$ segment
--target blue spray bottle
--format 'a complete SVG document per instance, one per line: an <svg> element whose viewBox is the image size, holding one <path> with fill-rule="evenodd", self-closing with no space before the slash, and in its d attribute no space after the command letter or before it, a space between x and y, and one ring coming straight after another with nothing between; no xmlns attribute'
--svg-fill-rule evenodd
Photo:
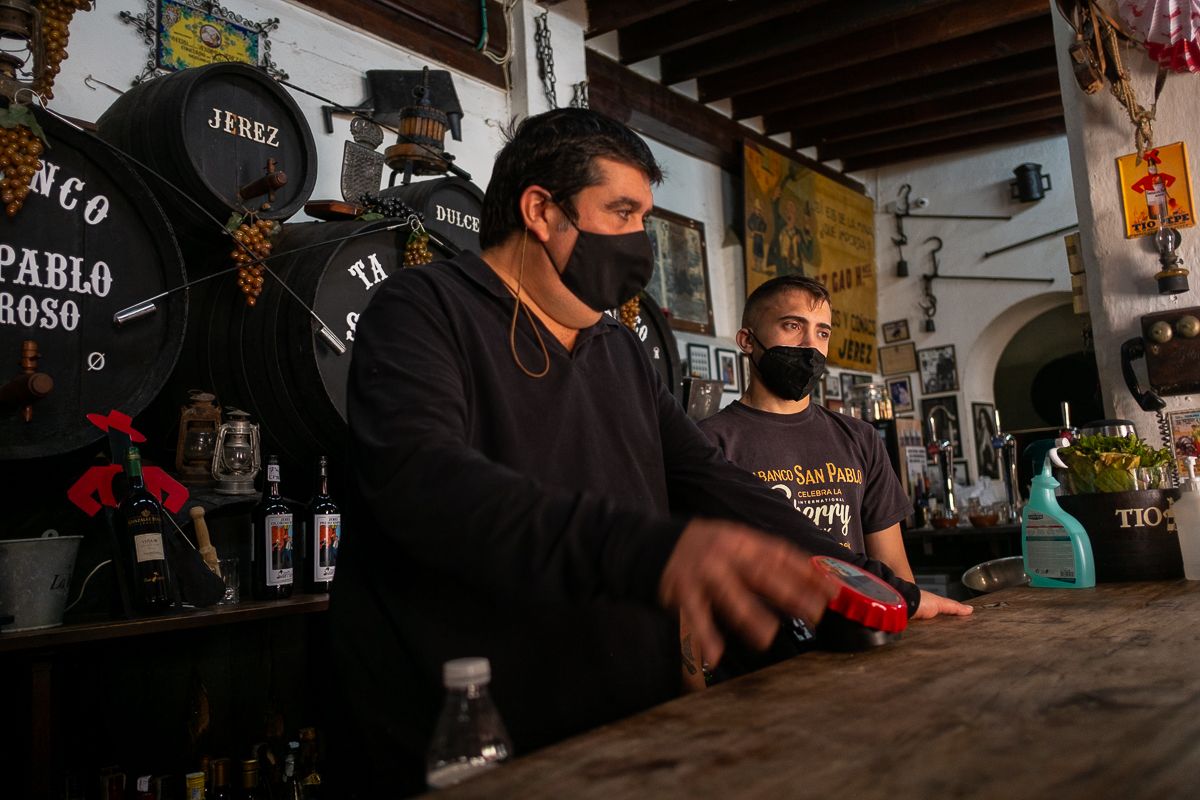
<svg viewBox="0 0 1200 800"><path fill-rule="evenodd" d="M1089 537L1080 522L1061 508L1055 496L1055 490L1061 484L1051 475L1050 462L1052 455L1048 454L1040 474L1033 478L1029 501L1024 508L1022 516L1022 551L1026 573L1030 576L1030 585L1037 587L1066 588L1090 588L1095 586L1095 571L1093 554Z"/></svg>

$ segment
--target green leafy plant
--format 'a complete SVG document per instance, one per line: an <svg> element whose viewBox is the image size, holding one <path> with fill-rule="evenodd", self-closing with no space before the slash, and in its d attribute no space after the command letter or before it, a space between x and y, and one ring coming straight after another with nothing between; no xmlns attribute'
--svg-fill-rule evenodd
<svg viewBox="0 0 1200 800"><path fill-rule="evenodd" d="M1121 437L1096 434L1081 437L1069 447L1060 449L1057 454L1067 466L1072 490L1076 494L1123 492L1137 490L1135 471L1142 468L1155 470L1166 467L1172 459L1171 451L1165 447L1157 449L1147 445L1135 435Z"/></svg>

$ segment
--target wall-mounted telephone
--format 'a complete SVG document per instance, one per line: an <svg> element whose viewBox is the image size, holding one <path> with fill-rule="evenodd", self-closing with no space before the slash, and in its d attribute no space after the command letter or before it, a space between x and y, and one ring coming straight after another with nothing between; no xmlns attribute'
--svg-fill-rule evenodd
<svg viewBox="0 0 1200 800"><path fill-rule="evenodd" d="M1160 412L1167 406L1161 396L1200 393L1200 307L1191 307L1147 315L1141 318L1142 336L1128 340L1121 345L1121 359L1123 376L1130 391L1138 404L1146 412ZM1149 386L1147 390L1142 389L1134 372L1132 362L1140 357L1145 359Z"/></svg>

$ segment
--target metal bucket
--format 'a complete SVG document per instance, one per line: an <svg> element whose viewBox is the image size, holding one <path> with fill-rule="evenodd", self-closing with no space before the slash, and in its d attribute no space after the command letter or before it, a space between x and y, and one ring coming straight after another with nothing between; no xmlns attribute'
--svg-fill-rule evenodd
<svg viewBox="0 0 1200 800"><path fill-rule="evenodd" d="M61 625L68 594L69 583L82 536L58 536L57 531L49 530L40 538L0 540L0 615L12 615L13 622L3 628L4 632L48 628Z"/></svg>

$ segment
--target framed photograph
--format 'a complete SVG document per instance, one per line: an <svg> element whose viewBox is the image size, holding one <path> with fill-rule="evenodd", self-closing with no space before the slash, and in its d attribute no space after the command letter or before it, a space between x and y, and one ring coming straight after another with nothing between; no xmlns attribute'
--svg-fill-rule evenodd
<svg viewBox="0 0 1200 800"><path fill-rule="evenodd" d="M959 411L957 394L938 397L923 397L920 402L921 420L924 432L928 435L929 425L928 420L932 414L935 419L935 424L940 438L952 440L954 447L954 459L963 459L962 423Z"/></svg>
<svg viewBox="0 0 1200 800"><path fill-rule="evenodd" d="M699 378L707 380L712 378L710 363L710 349L707 345L696 343L688 343L686 347L687 356L688 376L695 378Z"/></svg>
<svg viewBox="0 0 1200 800"><path fill-rule="evenodd" d="M890 379L886 381L894 413L912 412L914 408L911 379L908 375L900 378Z"/></svg>
<svg viewBox="0 0 1200 800"><path fill-rule="evenodd" d="M842 398L840 376L833 374L826 374L823 380L826 400Z"/></svg>
<svg viewBox="0 0 1200 800"><path fill-rule="evenodd" d="M955 461L953 466L954 478L956 484L965 486L971 484L969 473L968 461L963 460L961 461Z"/></svg>
<svg viewBox="0 0 1200 800"><path fill-rule="evenodd" d="M737 352L730 349L716 348L714 352L716 360L716 378L721 380L723 390L731 392L741 392L739 374Z"/></svg>
<svg viewBox="0 0 1200 800"><path fill-rule="evenodd" d="M704 226L701 222L655 207L645 218L645 228L650 239L654 258L654 269L646 290L668 313L669 324L674 329L712 335L714 331Z"/></svg>
<svg viewBox="0 0 1200 800"><path fill-rule="evenodd" d="M955 351L955 346L951 344L917 351L922 389L923 394L935 394L945 392L958 391L959 387Z"/></svg>
<svg viewBox="0 0 1200 800"><path fill-rule="evenodd" d="M992 446L992 440L996 434L994 405L985 403L971 403L972 428L974 437L976 454L977 474L981 477L986 476L998 480L1001 476L1001 470L997 452Z"/></svg>
<svg viewBox="0 0 1200 800"><path fill-rule="evenodd" d="M911 341L903 344L892 345L879 348L880 371L884 376L917 372L917 360L915 346Z"/></svg>
<svg viewBox="0 0 1200 800"><path fill-rule="evenodd" d="M825 405L828 410L840 413L844 413L844 402L840 399L835 399L827 398Z"/></svg>
<svg viewBox="0 0 1200 800"><path fill-rule="evenodd" d="M844 401L848 401L850 396L850 390L857 385L872 382L874 376L867 374L843 372L839 376L841 384L841 396Z"/></svg>
<svg viewBox="0 0 1200 800"><path fill-rule="evenodd" d="M890 322L886 322L881 325L882 329L883 341L886 343L891 343L903 341L910 339L910 333L907 319L903 319Z"/></svg>

